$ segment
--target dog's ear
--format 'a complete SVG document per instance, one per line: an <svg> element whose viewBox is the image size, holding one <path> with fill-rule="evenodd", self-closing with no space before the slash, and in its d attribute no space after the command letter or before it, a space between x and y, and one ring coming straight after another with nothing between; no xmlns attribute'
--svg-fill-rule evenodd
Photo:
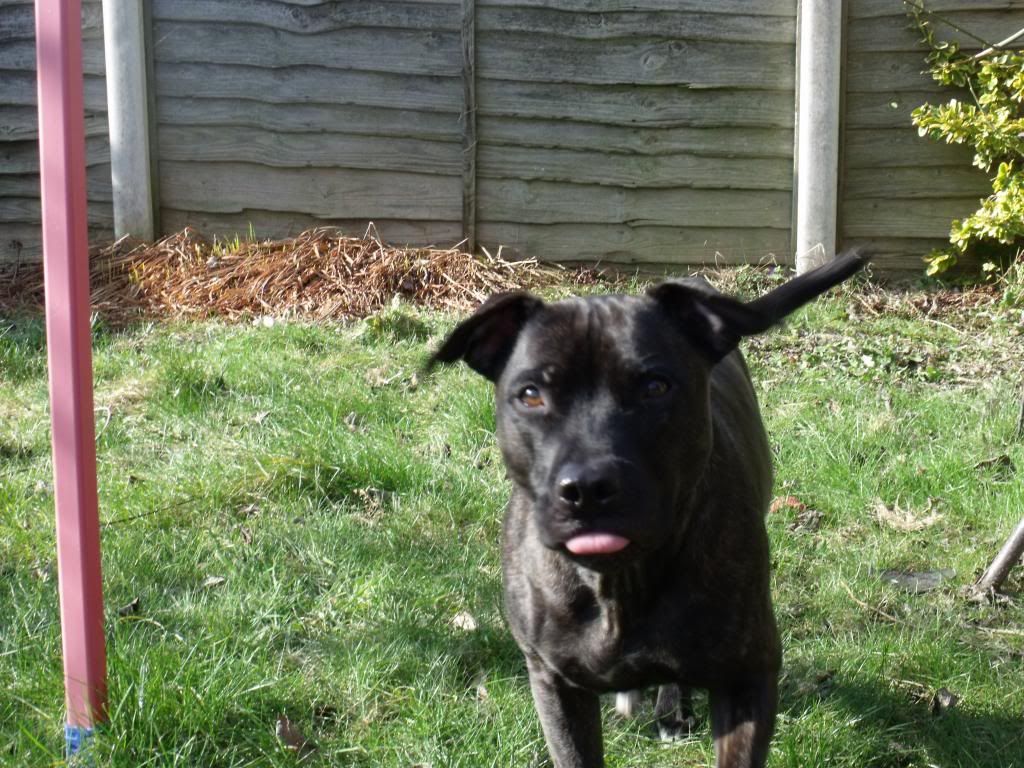
<svg viewBox="0 0 1024 768"><path fill-rule="evenodd" d="M477 372L492 381L497 381L511 353L519 334L529 317L544 304L541 300L524 290L493 295L471 316L456 327L429 360L427 364L428 370L438 364L451 364L461 359Z"/></svg>
<svg viewBox="0 0 1024 768"><path fill-rule="evenodd" d="M861 252L855 251L837 257L831 262L790 280L762 297L747 303L715 292L709 285L692 281L668 282L654 286L648 292L680 325L683 331L702 349L712 362L716 362L735 349L742 337L763 332L779 322L790 313L860 270L870 259Z"/></svg>

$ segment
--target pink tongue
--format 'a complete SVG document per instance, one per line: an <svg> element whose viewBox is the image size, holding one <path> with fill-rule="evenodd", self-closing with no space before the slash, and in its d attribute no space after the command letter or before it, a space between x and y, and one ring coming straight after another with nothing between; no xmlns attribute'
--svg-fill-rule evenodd
<svg viewBox="0 0 1024 768"><path fill-rule="evenodd" d="M595 533L577 536L567 541L565 545L569 552L581 556L610 554L620 551L630 544L629 540L621 536L609 533Z"/></svg>

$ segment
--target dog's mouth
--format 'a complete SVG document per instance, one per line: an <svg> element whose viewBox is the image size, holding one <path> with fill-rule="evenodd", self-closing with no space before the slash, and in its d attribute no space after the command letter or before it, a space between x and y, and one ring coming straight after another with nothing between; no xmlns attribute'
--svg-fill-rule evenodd
<svg viewBox="0 0 1024 768"><path fill-rule="evenodd" d="M602 556L615 554L627 548L632 543L629 539L617 534L605 532L590 532L574 536L566 541L564 545L567 551L574 555L582 557Z"/></svg>

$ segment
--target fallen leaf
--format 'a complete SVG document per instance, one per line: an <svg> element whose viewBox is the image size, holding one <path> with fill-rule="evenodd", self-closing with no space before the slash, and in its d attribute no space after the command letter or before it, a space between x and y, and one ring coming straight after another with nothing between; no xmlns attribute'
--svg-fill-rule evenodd
<svg viewBox="0 0 1024 768"><path fill-rule="evenodd" d="M790 495L783 497L777 497L772 500L769 509L769 514L774 514L784 509L794 509L801 513L807 509L807 505L802 502L795 496Z"/></svg>
<svg viewBox="0 0 1024 768"><path fill-rule="evenodd" d="M261 411L253 416L253 421L260 425L261 425L271 413L268 411Z"/></svg>
<svg viewBox="0 0 1024 768"><path fill-rule="evenodd" d="M278 738L287 749L303 754L307 754L313 751L317 748L315 744L306 738L297 725L293 723L284 715L278 715L276 723L276 734Z"/></svg>
<svg viewBox="0 0 1024 768"><path fill-rule="evenodd" d="M451 621L452 625L458 629L469 632L476 631L478 628L478 621L468 612L464 611L457 614Z"/></svg>
<svg viewBox="0 0 1024 768"><path fill-rule="evenodd" d="M874 516L880 523L894 529L906 532L919 531L930 527L942 519L943 515L934 510L934 500L929 500L929 507L925 512L919 515L914 513L911 509L905 509L896 504L890 507L880 500L874 506Z"/></svg>
<svg viewBox="0 0 1024 768"><path fill-rule="evenodd" d="M202 588L213 588L223 584L227 581L225 577L210 575L202 583Z"/></svg>

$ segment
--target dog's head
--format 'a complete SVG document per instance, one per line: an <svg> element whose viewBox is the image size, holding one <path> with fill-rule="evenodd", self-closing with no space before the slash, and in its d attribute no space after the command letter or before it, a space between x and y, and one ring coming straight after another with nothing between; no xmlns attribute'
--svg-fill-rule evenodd
<svg viewBox="0 0 1024 768"><path fill-rule="evenodd" d="M711 371L745 336L766 330L794 309L859 269L865 260L854 254L789 282L756 301L745 303L718 293L699 280L661 283L642 296L599 296L546 303L526 291L495 295L455 328L430 361L431 365L461 360L496 384L498 438L510 478L532 505L535 529L542 544L594 568L610 566L666 544L679 531L686 498L704 473L711 453Z"/></svg>

